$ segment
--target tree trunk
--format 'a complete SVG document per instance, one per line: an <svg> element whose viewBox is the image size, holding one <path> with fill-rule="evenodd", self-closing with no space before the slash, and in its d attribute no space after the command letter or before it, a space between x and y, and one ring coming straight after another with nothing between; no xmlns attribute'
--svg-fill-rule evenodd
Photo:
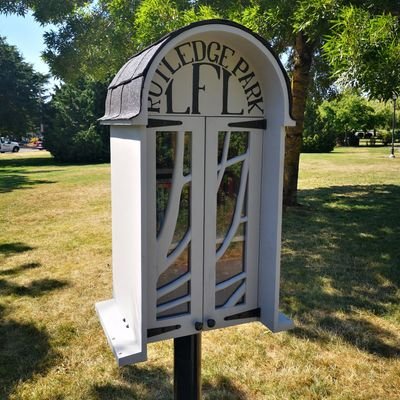
<svg viewBox="0 0 400 400"><path fill-rule="evenodd" d="M313 56L314 45L308 43L304 34L300 32L296 35L295 50L295 59L292 80L292 115L296 122L296 126L286 128L285 156L284 178L283 199L284 206L293 206L297 205L297 191L299 163L302 141L302 135L304 123L304 116L310 78L310 72Z"/></svg>

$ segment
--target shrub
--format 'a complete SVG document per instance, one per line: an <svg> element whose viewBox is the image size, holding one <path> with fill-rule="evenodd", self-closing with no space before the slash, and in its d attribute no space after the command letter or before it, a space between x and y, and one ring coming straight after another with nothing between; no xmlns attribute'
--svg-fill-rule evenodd
<svg viewBox="0 0 400 400"><path fill-rule="evenodd" d="M302 153L326 153L330 152L334 149L336 140L335 138L335 134L331 132L324 132L323 129L320 133L311 135L305 135L303 138Z"/></svg>
<svg viewBox="0 0 400 400"><path fill-rule="evenodd" d="M377 138L382 139L383 143L386 145L392 142L392 132L388 130L380 130L377 135Z"/></svg>
<svg viewBox="0 0 400 400"><path fill-rule="evenodd" d="M88 163L109 161L109 129L98 124L97 119L103 115L106 93L106 85L100 82L84 80L78 82L65 84L58 89L47 107L47 129L44 135L45 147L50 151L57 161L75 163Z"/></svg>
<svg viewBox="0 0 400 400"><path fill-rule="evenodd" d="M306 108L303 136L302 151L304 153L323 153L330 152L335 148L336 137L335 133L331 126L329 117L323 120L318 105L311 101L308 101Z"/></svg>
<svg viewBox="0 0 400 400"><path fill-rule="evenodd" d="M75 156L77 160L84 162L91 162L102 161L106 158L107 154L105 154L105 148L102 141L100 136L96 130L96 126L92 125L89 128L89 129L78 132L73 138L73 145L75 152Z"/></svg>

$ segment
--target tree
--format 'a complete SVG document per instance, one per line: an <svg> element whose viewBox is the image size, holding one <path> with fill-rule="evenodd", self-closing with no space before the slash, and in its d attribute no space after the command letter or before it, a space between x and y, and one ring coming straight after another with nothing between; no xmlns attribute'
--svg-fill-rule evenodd
<svg viewBox="0 0 400 400"><path fill-rule="evenodd" d="M15 14L23 16L32 11L35 18L38 22L43 23L51 22L56 23L62 23L66 15L73 13L78 7L87 6L91 3L91 1L81 0L0 0L0 13L11 14Z"/></svg>
<svg viewBox="0 0 400 400"><path fill-rule="evenodd" d="M65 79L72 79L77 72L88 72L87 66L94 66L92 71L99 79L103 73L100 65L107 63L108 71L116 72L116 64L122 65L114 56L109 57L105 49L120 49L119 54L133 53L159 38L165 33L195 20L218 16L233 19L253 29L271 41L278 52L291 52L291 67L293 102L293 115L297 122L297 127L288 130L287 134L284 201L288 205L297 203L297 189L298 167L304 118L304 113L314 56L321 47L321 33L325 32L335 2L331 0L320 0L312 2L304 0L291 1L287 0L260 1L202 1L142 0L136 8L127 8L125 0L98 1L98 6L90 9L86 9L68 18L58 33L53 32L46 37L48 48L45 56L51 66L53 73ZM95 31L98 37L104 38L105 46L98 52L97 41L89 40ZM129 26L132 33L130 37L122 27L116 15L125 15L124 24ZM88 59L86 54L97 54L96 59ZM106 44L110 41L121 44L113 47ZM114 32L120 36L120 40L113 40ZM64 68L69 65L74 65L68 71ZM107 36L103 27L109 27ZM64 62L69 59L74 62Z"/></svg>
<svg viewBox="0 0 400 400"><path fill-rule="evenodd" d="M386 103L370 100L353 90L347 90L333 98L324 101L317 107L306 111L312 113L312 117L306 121L304 133L303 152L314 152L331 151L336 142L343 144L350 144L355 137L355 132L360 131L365 132L374 130L381 138L385 139L387 135L387 129L391 126L392 110ZM380 131L377 132L378 127Z"/></svg>
<svg viewBox="0 0 400 400"><path fill-rule="evenodd" d="M392 7L387 11L391 12L376 16L371 10L354 7L347 7L341 10L336 20L329 39L323 47L333 68L338 83L346 87L356 87L364 91L369 97L386 101L392 98L393 93L400 93L400 23L399 18L400 6L398 1L392 3Z"/></svg>
<svg viewBox="0 0 400 400"><path fill-rule="evenodd" d="M356 93L347 91L342 94L336 99L330 101L326 101L322 103L319 109L319 114L324 125L334 133L337 140L343 144L347 144L347 139L357 131L361 131L365 132L371 129L374 129L376 124L375 115L375 111L365 98Z"/></svg>
<svg viewBox="0 0 400 400"><path fill-rule="evenodd" d="M389 12L398 14L400 10L400 1L382 0L378 2L374 0L260 0L252 2L250 15L256 17L259 32L269 39L277 50L289 54L289 70L291 75L293 103L292 113L297 125L287 129L285 157L284 196L284 204L294 206L297 202L297 190L299 159L301 147L305 113L311 81L318 69L316 63L325 53L325 41L331 32L343 10L350 6L368 10L371 15L379 16ZM349 28L357 36L357 30L349 24Z"/></svg>
<svg viewBox="0 0 400 400"><path fill-rule="evenodd" d="M57 30L48 31L45 35L45 42L47 46L44 57L50 67L52 74L66 81L72 81L83 75L99 80L110 79L131 56L168 33L192 22L207 19L222 17L211 6L201 5L194 7L193 2L186 0L175 1L171 0L143 0L139 2L133 2L129 0L101 0L91 7L82 9L65 17L63 24L59 25Z"/></svg>
<svg viewBox="0 0 400 400"><path fill-rule="evenodd" d="M138 49L135 44L134 18L137 6L134 2L126 0L98 1L91 7L86 7L65 16L62 24L57 24L57 29L46 32L44 37L47 47L43 54L44 60L48 63L51 73L62 80L68 82L78 79L83 76L100 81L110 79L118 70Z"/></svg>
<svg viewBox="0 0 400 400"><path fill-rule="evenodd" d="M237 0L233 1L219 0L215 1L205 0L144 0L137 2L126 0L98 0L91 5L77 8L64 19L59 31L50 33L46 38L48 49L45 55L54 74L64 79L75 79L79 73L91 73L98 79L108 73L115 73L122 63L118 57L125 59L139 49L143 48L151 40L158 38L168 31L195 20L218 16L235 20L242 23L260 34L270 41L279 54L286 53L289 57L288 68L292 81L293 115L297 126L287 129L285 160L284 191L284 204L294 206L297 202L297 191L298 171L305 112L311 80L318 75L318 65L325 50L324 43L342 10L351 5L369 10L372 15L378 15L399 9L399 2L391 0L302 0ZM70 0L76 6L80 2Z"/></svg>
<svg viewBox="0 0 400 400"><path fill-rule="evenodd" d="M109 160L109 132L108 127L100 126L97 121L98 117L104 114L104 101L106 94L106 84L93 81L89 79L81 79L76 82L64 84L57 89L51 101L47 106L46 112L48 129L45 133L45 146L50 151L57 161L66 162L103 162Z"/></svg>
<svg viewBox="0 0 400 400"><path fill-rule="evenodd" d="M320 105L308 100L306 108L302 148L302 153L326 153L330 152L334 149L336 142L336 136L335 131L331 129L330 118L322 118Z"/></svg>
<svg viewBox="0 0 400 400"><path fill-rule="evenodd" d="M289 0L278 0L266 1L261 0L252 7L256 7L254 14L262 15L263 24L260 26L262 34L270 40L279 53L286 53L289 57L288 67L291 78L292 100L292 114L297 126L287 128L286 134L285 155L284 186L283 200L285 205L292 206L297 204L297 188L300 152L301 152L305 113L311 80L313 76L313 72L317 73L317 61L320 57L324 36L329 31L330 21L333 17L340 2L329 0L316 0L312 1L300 0L293 1Z"/></svg>
<svg viewBox="0 0 400 400"><path fill-rule="evenodd" d="M271 40L278 52L289 51L291 61L293 104L293 115L297 122L296 127L287 130L284 201L287 205L296 204L298 166L308 89L315 57L320 51L323 36L329 28L329 22L345 1L321 0L308 1L302 0L293 1L283 0L223 1L143 0L138 3L126 0L101 0L93 3L91 7L81 7L77 13L75 8L83 3L79 1L69 0L62 10L70 10L69 14L58 32L50 32L46 37L48 49L45 55L54 74L64 79L76 79L78 73L91 74L98 78L103 78L106 73L115 72L122 63L120 57L125 58L161 36L167 32L194 20L218 16L228 17L243 23ZM44 1L16 1L23 9L30 5L38 13ZM38 18L57 20L57 12L42 13L37 14ZM373 1L359 1L354 2L372 5ZM102 37L102 45L98 47L98 37ZM53 5L60 1L52 0ZM0 2L10 5L9 1Z"/></svg>
<svg viewBox="0 0 400 400"><path fill-rule="evenodd" d="M7 44L5 38L0 37L0 135L20 136L24 135L27 131L32 130L40 124L41 101L42 99L43 87L47 79L45 75L35 72L32 66L25 62L15 47Z"/></svg>
<svg viewBox="0 0 400 400"><path fill-rule="evenodd" d="M387 102L376 100L369 100L369 104L374 108L375 112L374 119L375 123L374 124L374 128L378 129L387 133L392 130L393 116L393 107L392 102Z"/></svg>

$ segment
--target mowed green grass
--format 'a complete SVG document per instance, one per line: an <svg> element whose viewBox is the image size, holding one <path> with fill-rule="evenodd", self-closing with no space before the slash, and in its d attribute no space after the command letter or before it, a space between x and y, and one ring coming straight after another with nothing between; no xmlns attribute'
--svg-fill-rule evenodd
<svg viewBox="0 0 400 400"><path fill-rule="evenodd" d="M389 148L340 149L330 154L302 155L299 185L301 206L284 212L281 295L282 310L295 319L296 329L286 333L272 334L258 322L203 334L203 399L348 399L400 399L400 152L394 160L388 159ZM149 361L118 370L94 310L94 303L111 297L111 237L109 164L72 166L55 164L48 153L0 154L0 399L53 400L76 399L99 400L140 399L173 399L173 365L172 340L149 345Z"/></svg>

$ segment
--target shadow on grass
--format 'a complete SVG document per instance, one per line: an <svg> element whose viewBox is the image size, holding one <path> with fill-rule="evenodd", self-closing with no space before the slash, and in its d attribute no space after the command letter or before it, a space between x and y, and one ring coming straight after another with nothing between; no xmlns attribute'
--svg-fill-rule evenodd
<svg viewBox="0 0 400 400"><path fill-rule="evenodd" d="M216 384L208 382L203 382L203 398L207 400L245 400L246 396L231 380L223 376L218 376Z"/></svg>
<svg viewBox="0 0 400 400"><path fill-rule="evenodd" d="M59 167L82 166L104 164L104 162L98 163L67 163L57 162L51 157L20 157L14 158L0 159L0 193L7 193L19 189L28 189L38 185L57 183L58 182L48 179L35 179L35 175L58 172L63 170Z"/></svg>
<svg viewBox="0 0 400 400"><path fill-rule="evenodd" d="M50 337L44 329L39 328L33 323L21 322L10 318L8 314L9 309L14 307L14 303L10 302L5 296L18 296L37 297L68 285L68 282L52 279L37 279L26 285L19 285L5 278L12 278L27 271L41 267L40 263L30 262L11 268L0 270L0 301L4 300L3 304L0 303L0 399L7 399L18 384L27 380L37 373L43 373L56 362L57 355L50 345ZM0 243L0 259L22 253L28 252L34 248L22 242Z"/></svg>
<svg viewBox="0 0 400 400"><path fill-rule="evenodd" d="M352 186L332 187L300 191L300 201L305 205L294 209L288 209L284 215L282 265L282 302L287 314L296 315L298 328L294 329L291 334L319 341L329 340L333 335L362 350L383 357L396 357L400 355L400 344L394 334L362 317L366 313L381 317L389 316L396 309L400 313L398 292L400 285L400 246L396 243L400 237L400 187L392 185L373 185L371 186Z"/></svg>
<svg viewBox="0 0 400 400"><path fill-rule="evenodd" d="M54 363L57 356L49 344L49 336L45 330L40 329L33 324L20 322L7 318L6 314L7 308L0 304L0 399L8 399L16 385L31 378L34 374L43 373Z"/></svg>
<svg viewBox="0 0 400 400"><path fill-rule="evenodd" d="M0 177L0 193L5 193L10 192L17 189L25 189L30 188L37 185L55 183L57 182L53 181L40 179L31 179L28 174L23 173L19 172L14 174L2 174Z"/></svg>
<svg viewBox="0 0 400 400"><path fill-rule="evenodd" d="M21 286L3 279L0 279L0 295L4 296L7 295L25 296L34 297L38 297L56 289L64 288L69 284L65 281L51 279L42 279L33 281L28 285L23 285Z"/></svg>
<svg viewBox="0 0 400 400"><path fill-rule="evenodd" d="M121 377L125 383L123 384L115 384L95 385L92 390L94 397L99 400L120 399L125 399L134 400L132 399L160 400L173 399L173 387L171 383L171 377L165 368L157 367L138 366L134 365L125 367L120 370Z"/></svg>
<svg viewBox="0 0 400 400"><path fill-rule="evenodd" d="M3 159L0 158L0 168L7 168L13 167L17 168L32 167L46 167L44 166L53 167L64 167L80 165L91 165L102 164L105 162L100 162L96 163L96 162L91 163L83 162L75 162L77 163L56 161L53 157L46 157L19 157Z"/></svg>
<svg viewBox="0 0 400 400"><path fill-rule="evenodd" d="M18 253L29 251L33 249L34 248L21 242L14 242L12 243L6 243L0 244L0 255L8 257Z"/></svg>
<svg viewBox="0 0 400 400"><path fill-rule="evenodd" d="M38 268L42 265L41 264L36 262L32 262L30 263L26 263L19 266L18 267L5 270L1 271L0 269L0 276L10 276L17 275L22 272L27 271Z"/></svg>
<svg viewBox="0 0 400 400"><path fill-rule="evenodd" d="M57 361L57 355L50 344L50 338L47 332L31 323L17 321L8 317L8 310L14 306L6 299L8 306L0 304L0 399L7 399L13 391L16 385L31 378L34 374L43 373ZM7 296L20 296L37 297L68 285L68 282L52 279L43 279L35 280L27 285L19 285L5 279L0 279L0 300ZM0 276L12 277L17 274L33 269L39 268L42 264L33 262L22 264L14 268L1 271ZM11 254L30 250L32 248L21 243L11 243L2 246L1 251L7 254Z"/></svg>
<svg viewBox="0 0 400 400"><path fill-rule="evenodd" d="M134 365L122 368L120 373L126 384L113 384L97 385L93 387L93 397L99 400L119 399L120 400L127 399L131 400L135 399L148 400L171 400L174 398L173 377L168 373L166 369L158 367L139 367ZM228 379L222 376L217 378L217 383L203 382L202 389L204 399L211 400L234 400L245 399L244 394Z"/></svg>
<svg viewBox="0 0 400 400"><path fill-rule="evenodd" d="M1 339L0 348L0 398L7 399L16 384L29 379L36 373L40 373L45 371L55 356L49 344L49 336L44 330L40 330L32 324L16 322L17 321L9 320L0 323L0 335Z"/></svg>
<svg viewBox="0 0 400 400"><path fill-rule="evenodd" d="M0 193L4 193L11 192L18 189L26 189L38 185L54 183L54 181L42 179L36 179L33 178L36 172L41 174L45 173L54 172L51 170L43 170L34 171L24 170L25 167L36 167L53 166L57 165L53 158L45 157L24 157L20 158L0 159ZM1 169L5 169L2 172Z"/></svg>
<svg viewBox="0 0 400 400"><path fill-rule="evenodd" d="M52 157L17 157L13 158L0 159L0 168L19 167L32 167L51 166L58 165Z"/></svg>
<svg viewBox="0 0 400 400"><path fill-rule="evenodd" d="M370 322L352 317L338 318L331 316L323 316L317 321L313 318L307 319L302 321L302 327L295 328L292 333L298 337L315 340L320 342L329 343L332 335L339 337L346 342L357 347L360 350L386 358L400 357L400 347L387 343L386 341L392 342L396 339L393 333L375 325Z"/></svg>

